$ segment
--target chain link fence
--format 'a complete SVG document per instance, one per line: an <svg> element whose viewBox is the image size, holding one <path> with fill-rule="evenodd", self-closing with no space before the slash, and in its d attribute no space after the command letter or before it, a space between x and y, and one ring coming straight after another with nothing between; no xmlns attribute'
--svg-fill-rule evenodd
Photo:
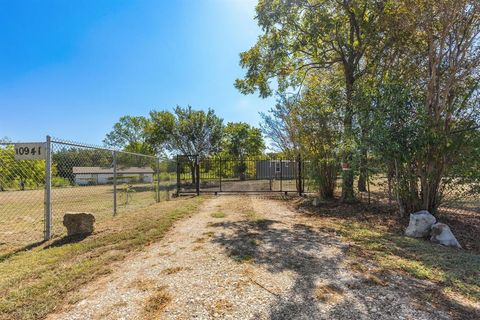
<svg viewBox="0 0 480 320"><path fill-rule="evenodd" d="M176 187L175 173L177 164L171 159L161 159L153 156L119 151L47 137L47 142L30 144L10 143L0 143L0 216L2 220L0 227L0 255L34 245L50 238L64 235L63 216L66 212L86 212L93 213L97 222L101 222L119 215L145 207L170 198Z"/></svg>

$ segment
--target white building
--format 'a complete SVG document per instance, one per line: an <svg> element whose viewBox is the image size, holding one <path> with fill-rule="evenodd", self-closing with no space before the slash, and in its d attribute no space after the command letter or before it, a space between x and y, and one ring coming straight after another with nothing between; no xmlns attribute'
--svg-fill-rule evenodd
<svg viewBox="0 0 480 320"><path fill-rule="evenodd" d="M109 184L113 183L114 174L113 172L113 168L91 167L73 167L74 180L76 185L90 185ZM154 172L152 168L148 167L127 167L125 168L117 168L117 183L153 183L153 176Z"/></svg>

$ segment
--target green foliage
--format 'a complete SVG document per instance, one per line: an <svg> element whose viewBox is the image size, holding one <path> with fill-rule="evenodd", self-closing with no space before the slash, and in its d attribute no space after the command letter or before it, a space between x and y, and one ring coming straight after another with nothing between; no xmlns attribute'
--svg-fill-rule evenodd
<svg viewBox="0 0 480 320"><path fill-rule="evenodd" d="M190 106L184 108L177 106L174 110L173 114L165 111L158 112L156 111L151 111L151 124L148 128L149 140L157 150L164 146L171 152L176 152L180 154L206 156L219 151L220 147L223 130L223 120L216 116L212 108L206 112L202 110L195 110Z"/></svg>
<svg viewBox="0 0 480 320"><path fill-rule="evenodd" d="M442 200L442 192L448 183L460 184L467 177L478 179L474 172L478 162L478 141L473 136L478 135L480 114L478 109L480 76L480 7L477 0L419 0L386 1L363 0L341 1L323 0L315 1L294 0L290 1L258 1L256 18L263 32L254 46L240 55L240 65L246 69L245 77L236 81L235 85L244 95L258 91L262 98L278 92L282 100L266 115L262 115L264 122L262 129L271 137L275 145L284 152L299 151L311 157L317 183L327 185L336 170L339 160L352 169L342 171L342 199L352 199L354 174L360 173L359 190L365 191L369 162L381 163L395 191L402 213L425 209L435 212ZM465 184L472 189L471 180ZM287 96L292 89L297 93Z"/></svg>
<svg viewBox="0 0 480 320"><path fill-rule="evenodd" d="M45 161L39 160L15 160L14 157L15 152L12 144L4 147L0 146L0 191L11 189L17 190L22 188L21 183L23 182L25 189L35 189L43 186L45 177ZM55 166L53 169L54 175L56 172Z"/></svg>
<svg viewBox="0 0 480 320"><path fill-rule="evenodd" d="M262 154L265 146L260 129L251 126L243 122L233 123L235 122L229 122L224 129L224 132L221 147L222 153L220 154L234 158L244 158L250 156L258 156Z"/></svg>
<svg viewBox="0 0 480 320"><path fill-rule="evenodd" d="M337 96L342 98L342 103L337 105L341 110L342 126L342 161L348 164L353 160L354 144L355 139L353 130L355 109L354 98L355 83L364 75L370 66L370 60L365 59L365 54L375 55L382 52L383 36L375 30L381 25L385 14L382 7L375 0L351 1L336 1L326 0L316 1L314 5L308 1L299 0L295 1L259 1L257 8L257 21L263 32L253 47L240 55L240 65L247 70L244 78L236 80L235 86L245 95L258 91L262 98L273 94L272 83L277 83L277 92L284 93L292 88L301 89L305 81L312 75L319 78L336 78L335 83L343 82L340 88L345 92ZM342 187L342 197L346 200L353 199L353 173L346 170ZM282 123L276 123L267 117L268 128L272 129Z"/></svg>
<svg viewBox="0 0 480 320"><path fill-rule="evenodd" d="M128 115L120 118L119 122L115 123L111 132L107 134L104 140L105 145L131 152L145 154L152 154L153 152L151 146L147 142L146 129L149 124L149 120L147 118L140 116L128 116Z"/></svg>

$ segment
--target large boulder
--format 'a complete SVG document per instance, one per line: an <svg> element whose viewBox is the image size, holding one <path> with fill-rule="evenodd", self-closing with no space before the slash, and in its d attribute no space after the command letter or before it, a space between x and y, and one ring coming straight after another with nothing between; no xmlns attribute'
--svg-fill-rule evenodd
<svg viewBox="0 0 480 320"><path fill-rule="evenodd" d="M95 219L94 215L90 213L83 213L69 212L64 214L63 220L63 224L67 229L67 236L78 235L84 235L93 233L94 229L94 225Z"/></svg>
<svg viewBox="0 0 480 320"><path fill-rule="evenodd" d="M437 223L431 226L431 236L430 240L433 242L441 244L446 246L450 246L454 247L461 248L461 247L459 243L453 234L449 226L443 223Z"/></svg>
<svg viewBox="0 0 480 320"><path fill-rule="evenodd" d="M431 226L436 223L436 218L430 213L426 210L423 210L410 214L410 219L409 224L405 232L405 235L410 237L421 238L428 236L430 232Z"/></svg>

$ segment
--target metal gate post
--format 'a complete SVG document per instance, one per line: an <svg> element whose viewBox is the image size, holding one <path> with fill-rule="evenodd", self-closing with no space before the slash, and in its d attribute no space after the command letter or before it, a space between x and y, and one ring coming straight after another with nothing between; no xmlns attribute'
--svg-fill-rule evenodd
<svg viewBox="0 0 480 320"><path fill-rule="evenodd" d="M195 172L196 178L196 193L198 197L200 194L200 168L198 159L198 155L196 155L195 158Z"/></svg>
<svg viewBox="0 0 480 320"><path fill-rule="evenodd" d="M180 194L180 168L179 157L177 154L177 196L181 195Z"/></svg>
<svg viewBox="0 0 480 320"><path fill-rule="evenodd" d="M52 158L51 141L51 137L47 135L46 140L46 154L45 177L44 202L44 239L45 241L49 240L52 236L52 209L51 204L52 206L51 188Z"/></svg>
<svg viewBox="0 0 480 320"><path fill-rule="evenodd" d="M160 159L157 158L157 178L156 195L156 201L157 203L160 202ZM169 192L167 189L167 193Z"/></svg>
<svg viewBox="0 0 480 320"><path fill-rule="evenodd" d="M117 152L115 151L113 151L113 215L116 215L117 213Z"/></svg>
<svg viewBox="0 0 480 320"><path fill-rule="evenodd" d="M220 162L220 166L219 181L220 192L222 192L222 160L220 156L219 160Z"/></svg>
<svg viewBox="0 0 480 320"><path fill-rule="evenodd" d="M298 173L297 180L297 187L299 196L302 196L303 192L302 183L303 179L302 178L302 166L301 157L302 156L298 155L297 165L298 169L297 168Z"/></svg>
<svg viewBox="0 0 480 320"><path fill-rule="evenodd" d="M282 191L283 174L283 170L282 159L280 159L280 191Z"/></svg>

